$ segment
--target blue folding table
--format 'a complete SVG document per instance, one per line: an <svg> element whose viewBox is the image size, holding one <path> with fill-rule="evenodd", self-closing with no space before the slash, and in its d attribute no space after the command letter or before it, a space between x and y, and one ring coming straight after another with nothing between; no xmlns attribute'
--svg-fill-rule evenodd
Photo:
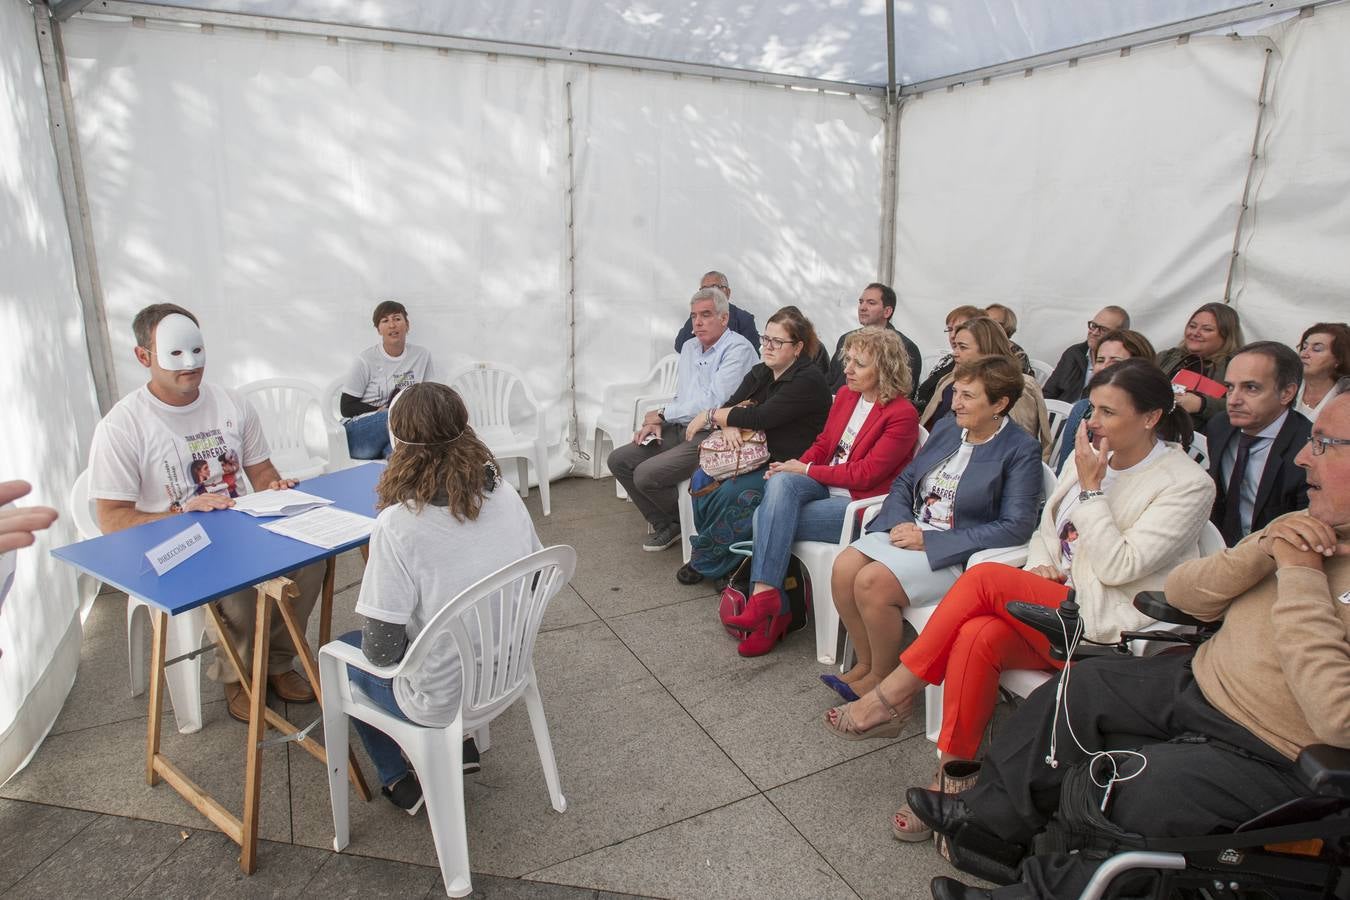
<svg viewBox="0 0 1350 900"><path fill-rule="evenodd" d="M153 786L162 778L241 847L240 868L249 875L255 870L260 798L263 736L268 725L295 739L298 745L328 765L324 748L265 704L269 632L273 603L285 621L308 679L319 696L320 681L314 655L305 638L305 623L295 618L289 602L298 595L298 587L282 574L319 561L327 561L320 613L320 643L329 641L336 555L367 543L365 537L328 550L276 534L260 526L275 519L257 518L235 510L183 513L54 550L51 554L94 577L152 605L153 628L146 767L147 782ZM190 779L159 751L165 664L166 617L205 605L220 637L218 650L236 671L250 699L243 813L237 818ZM299 489L333 501L333 507L369 516L375 515L375 485L384 469L383 463L370 463L303 481ZM228 640L211 601L249 587L256 587L257 601L251 673L246 671L237 648ZM195 524L200 524L210 539L210 544L163 575L156 575L145 553ZM349 774L363 799L370 800L370 792L353 757L349 761Z"/></svg>

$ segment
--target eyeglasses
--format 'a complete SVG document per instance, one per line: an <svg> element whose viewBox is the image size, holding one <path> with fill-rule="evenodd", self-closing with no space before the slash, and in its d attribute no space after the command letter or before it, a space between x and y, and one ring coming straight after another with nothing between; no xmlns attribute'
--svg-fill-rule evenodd
<svg viewBox="0 0 1350 900"><path fill-rule="evenodd" d="M1313 435L1310 439L1312 455L1319 456L1324 454L1328 446L1337 445L1350 445L1350 439L1335 438Z"/></svg>
<svg viewBox="0 0 1350 900"><path fill-rule="evenodd" d="M1099 324L1091 320L1087 323L1087 327L1090 333L1095 334L1101 334L1111 330L1107 327Z"/></svg>
<svg viewBox="0 0 1350 900"><path fill-rule="evenodd" d="M762 347L772 347L776 350L781 349L786 345L800 343L799 341L780 339L765 335L760 337L760 343Z"/></svg>

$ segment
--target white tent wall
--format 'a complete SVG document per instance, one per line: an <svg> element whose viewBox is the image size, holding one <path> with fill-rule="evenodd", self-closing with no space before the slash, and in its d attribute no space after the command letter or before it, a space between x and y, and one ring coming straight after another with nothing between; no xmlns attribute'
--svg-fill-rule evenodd
<svg viewBox="0 0 1350 900"><path fill-rule="evenodd" d="M70 245L48 119L48 107L31 6L21 0L0 0L0 128L0 297L0 329L7 337L7 351L0 355L0 382L7 387L0 409L0 480L23 478L35 485L32 494L20 503L39 503L64 509L66 495L82 465L97 414ZM0 612L0 783L18 770L50 729L74 680L80 652L80 591L90 592L93 585L79 582L73 570L47 555L49 549L77 539L69 516L65 514L36 544L0 558L0 586L14 564L12 585Z"/></svg>
<svg viewBox="0 0 1350 900"><path fill-rule="evenodd" d="M171 298L198 313L209 348L208 379L231 386L271 376L301 377L321 387L345 372L358 351L378 340L369 315L379 299L397 298L409 307L413 341L431 347L441 369L480 359L521 367L559 435L564 417L565 372L562 65L404 47L187 26L80 17L67 24L65 37L120 394L146 380L132 352L131 318L145 304Z"/></svg>
<svg viewBox="0 0 1350 900"><path fill-rule="evenodd" d="M1350 3L1317 8L1314 16L1284 24L1269 32L1281 49L1255 176L1254 202L1250 205L1234 282L1233 299L1244 319L1247 336L1295 343L1305 328L1317 321L1350 319L1350 138L1350 54Z"/></svg>
<svg viewBox="0 0 1350 900"><path fill-rule="evenodd" d="M1183 45L1168 43L1044 70L925 95L904 105L900 125L896 286L903 303L896 322L925 349L945 344L941 330L944 312L960 304L1008 303L1020 314L1018 341L1031 355L1053 363L1066 345L1083 340L1086 320L1103 304L1116 303L1131 311L1134 327L1150 336L1160 350L1178 341L1187 315L1201 303L1222 299L1256 123L1268 39L1195 38Z"/></svg>
<svg viewBox="0 0 1350 900"><path fill-rule="evenodd" d="M577 185L578 403L582 423L593 423L605 385L642 379L654 362L670 352L702 273L713 268L728 274L735 304L754 313L759 329L781 305L798 304L830 346L844 329L856 327L856 293L875 277L879 236L882 127L877 101L845 95L620 70L590 69L572 83L577 135Z"/></svg>

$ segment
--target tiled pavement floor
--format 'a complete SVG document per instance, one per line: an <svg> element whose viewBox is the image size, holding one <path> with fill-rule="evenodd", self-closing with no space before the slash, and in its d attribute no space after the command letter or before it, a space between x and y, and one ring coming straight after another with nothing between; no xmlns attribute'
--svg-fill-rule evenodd
<svg viewBox="0 0 1350 900"><path fill-rule="evenodd" d="M496 720L482 773L465 778L475 896L512 898L604 896L606 892L663 897L924 898L932 875L952 873L928 843L902 845L891 837L888 820L907 788L931 776L935 748L921 736L921 708L901 740L844 742L825 732L819 720L835 696L819 683L811 630L798 631L767 657L743 661L716 619L713 588L677 584L678 547L658 554L639 550L646 529L632 505L615 498L612 480L569 479L552 485L552 516L539 516L537 491L529 500L543 544L570 543L580 554L577 575L550 609L534 656L569 809L563 815L552 811L521 703ZM124 595L101 595L87 621L79 677L53 730L28 766L0 789L0 891L7 896L308 896L317 897L444 896L427 819L407 816L385 801L353 802L350 846L335 854L325 771L306 753L281 745L266 749L260 860L255 876L240 875L237 849L164 784L151 789L143 779L145 700L128 692ZM180 736L166 720L165 751L207 789L224 799L241 796L245 728L226 717L217 687L205 683L203 730ZM340 558L333 633L352 629L362 561L355 551ZM316 707L289 709L293 722L308 723Z"/></svg>

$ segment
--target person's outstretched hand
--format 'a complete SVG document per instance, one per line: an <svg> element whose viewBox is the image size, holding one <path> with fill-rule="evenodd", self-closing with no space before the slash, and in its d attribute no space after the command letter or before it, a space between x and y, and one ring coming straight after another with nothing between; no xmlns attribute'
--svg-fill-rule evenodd
<svg viewBox="0 0 1350 900"><path fill-rule="evenodd" d="M0 510L0 553L32 545L35 539L34 532L48 528L58 517L57 511L49 507L17 507ZM27 495L31 490L31 485L24 480L0 482L0 508Z"/></svg>

